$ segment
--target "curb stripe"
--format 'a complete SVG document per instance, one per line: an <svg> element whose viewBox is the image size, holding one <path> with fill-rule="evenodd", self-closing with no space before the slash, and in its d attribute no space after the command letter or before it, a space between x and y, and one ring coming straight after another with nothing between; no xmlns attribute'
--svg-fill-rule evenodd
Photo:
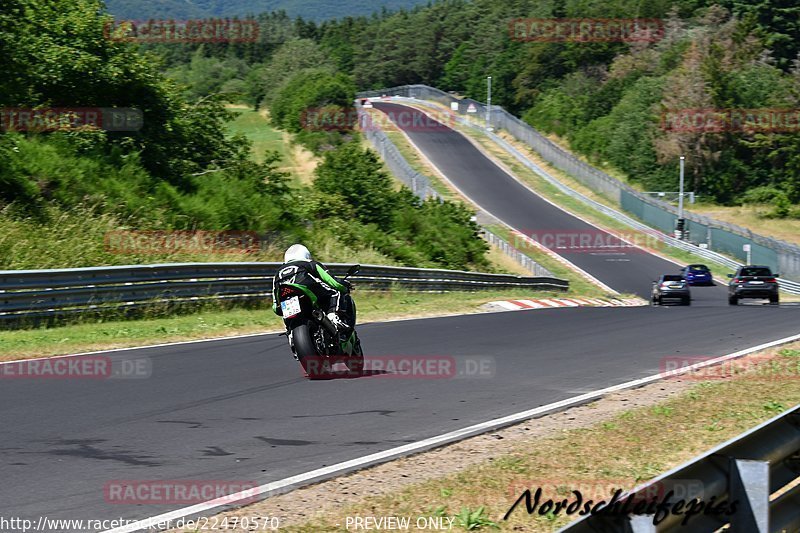
<svg viewBox="0 0 800 533"><path fill-rule="evenodd" d="M574 298L559 298L557 299L548 299L530 300L526 299L502 301L493 301L486 304L488 306L500 307L505 310L523 310L536 309L559 308L592 307L634 307L647 305L646 301L638 298L626 299L605 299L586 298L582 299Z"/></svg>

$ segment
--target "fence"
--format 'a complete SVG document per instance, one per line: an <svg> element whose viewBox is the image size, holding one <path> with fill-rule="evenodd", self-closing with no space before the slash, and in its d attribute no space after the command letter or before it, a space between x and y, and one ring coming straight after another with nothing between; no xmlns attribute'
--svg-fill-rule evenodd
<svg viewBox="0 0 800 533"><path fill-rule="evenodd" d="M559 530L565 533L629 533L674 532L689 533L717 531L729 524L731 533L762 533L800 530L800 485L793 483L798 477L797 461L800 454L800 405L792 409L622 496L618 501L623 502L632 496L632 501L651 501L654 494L659 499L670 498L671 504L655 525L654 514L634 515L611 511L587 516ZM737 502L736 511L731 513L697 512L683 524L687 511L687 503L696 498L695 511L701 502L717 509L722 502ZM682 493L671 498L667 494L671 490ZM672 507L680 499L685 505Z"/></svg>
<svg viewBox="0 0 800 533"><path fill-rule="evenodd" d="M379 153L395 177L410 188L415 195L423 199L432 198L440 199L440 195L435 190L426 176L413 169L396 146L380 128L364 128L362 132L368 140ZM498 247L502 252L535 275L551 277L554 275L550 271L536 262L524 253L514 247L484 227L481 231L485 239L491 244ZM364 110L357 104L361 124Z"/></svg>
<svg viewBox="0 0 800 533"><path fill-rule="evenodd" d="M440 198L439 194L435 191L427 177L413 169L394 144L383 131L377 128L365 128L362 133L378 152L393 175L411 189L414 194L422 199L433 198ZM363 112L359 107L359 113Z"/></svg>
<svg viewBox="0 0 800 533"><path fill-rule="evenodd" d="M210 299L241 300L256 300L271 299L272 279L281 263L194 263L67 269L62 270L0 271L0 320L11 321L23 318L52 317L108 309L127 309L158 303L196 302ZM532 277L436 269L363 265L360 272L350 278L358 285L369 288L384 289L395 285L413 290L434 291L522 288L527 289L565 291L568 287L567 281L548 276ZM329 267L334 274L343 275L350 265L334 264Z"/></svg>
<svg viewBox="0 0 800 533"><path fill-rule="evenodd" d="M492 245L496 247L523 267L531 272L536 276L552 277L552 273L547 269L536 262L524 253L484 227L482 229L483 237Z"/></svg>
<svg viewBox="0 0 800 533"><path fill-rule="evenodd" d="M505 130L516 139L527 144L552 165L571 175L591 189L601 193L647 224L671 234L677 217L677 207L643 194L592 166L585 163L545 137L529 125L498 106L491 106L490 121L492 127ZM709 249L728 254L742 261L747 260L742 244L751 244L751 262L770 266L789 278L800 282L800 246L753 233L748 229L690 212L684 212L690 239L706 244ZM408 85L359 93L360 98L394 95L433 101L449 106L456 101L459 115L468 115L467 109L472 105L478 111L473 115L485 117L487 105L468 98L461 99L438 89L423 85Z"/></svg>
<svg viewBox="0 0 800 533"><path fill-rule="evenodd" d="M577 199L596 210L609 216L631 227L646 233L672 247L691 253L704 259L729 268L735 269L742 264L726 256L707 248L703 248L689 242L671 237L666 233L655 231L648 226L635 219L591 199L565 185L542 168L532 162L523 154L513 146L500 137L488 131L488 136L512 155L521 163L529 168L567 195ZM779 284L782 290L791 294L800 294L800 283L785 279L779 279ZM763 258L763 253L760 257L753 256L757 260ZM476 127L468 122L464 123ZM753 250L757 250L753 244Z"/></svg>

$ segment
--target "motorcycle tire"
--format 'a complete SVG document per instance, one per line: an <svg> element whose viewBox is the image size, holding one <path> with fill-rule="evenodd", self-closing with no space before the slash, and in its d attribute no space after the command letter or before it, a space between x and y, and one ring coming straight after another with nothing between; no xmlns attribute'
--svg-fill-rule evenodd
<svg viewBox="0 0 800 533"><path fill-rule="evenodd" d="M292 330L292 337L296 354L302 367L309 379L318 379L323 378L330 373L330 364L327 358L317 353L316 346L310 331L308 324L303 324L296 327Z"/></svg>

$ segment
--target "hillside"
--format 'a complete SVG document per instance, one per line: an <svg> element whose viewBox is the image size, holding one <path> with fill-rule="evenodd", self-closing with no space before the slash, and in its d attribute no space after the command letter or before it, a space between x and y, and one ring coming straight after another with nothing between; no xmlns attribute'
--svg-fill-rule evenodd
<svg viewBox="0 0 800 533"><path fill-rule="evenodd" d="M262 36L257 43L204 46L195 44L159 46L157 50L167 61L170 76L186 86L191 100L222 92L254 107L271 104L294 74L298 91L309 68L335 72L349 78L355 90L424 83L480 100L486 99L486 77L492 75L492 100L544 133L559 135L572 151L646 191L677 191L679 155L686 157L686 187L715 205L771 205L764 218L800 218L800 159L797 155L800 141L796 112L800 98L800 4L779 0L679 0L647 4L634 0L596 0L544 3L537 0L510 0L500 8L494 0L440 0L409 11L315 23L273 13L258 16ZM518 33L527 19L594 19L599 30L603 20L634 15L654 21L663 30L644 40L562 40L553 36L531 41ZM508 24L516 20L514 34Z"/></svg>
<svg viewBox="0 0 800 533"><path fill-rule="evenodd" d="M144 52L135 44L104 38L106 19L101 0L13 0L12 9L0 11L0 69L8 75L0 79L0 107L25 110L4 115L0 131L0 269L45 268L188 261L273 259L292 242L304 242L325 261L361 259L409 266L485 270L487 246L465 205L449 202L421 201L406 189L398 191L375 153L364 149L358 133L353 130L301 132L303 110L323 106L350 107L356 88L346 74L323 68L325 58L308 56L309 64L297 60L310 41L294 40L276 56L287 65L268 74L272 82L281 74L288 79L268 94L273 100L272 116L321 157L312 182L294 183L282 169L281 153L265 151L263 132L251 140L230 125L237 115L228 108L226 96L204 94L199 99L161 73L150 52ZM249 70L244 63L212 73L219 65L199 47L185 73L187 85L199 93L215 88L211 82ZM143 118L133 130L119 131L110 123L79 123L86 107L136 108ZM284 15L264 15L264 23L294 28ZM312 72L301 70L298 78L288 76L307 65L318 67ZM225 84L232 95L247 85ZM272 56L270 48L251 42L264 55ZM36 112L36 123L19 120Z"/></svg>
<svg viewBox="0 0 800 533"><path fill-rule="evenodd" d="M271 11L283 10L292 18L299 16L307 20L319 21L350 16L369 15L385 8L392 11L410 8L416 5L425 4L428 0L106 0L109 12L121 19L174 18L178 19L231 16L241 16Z"/></svg>

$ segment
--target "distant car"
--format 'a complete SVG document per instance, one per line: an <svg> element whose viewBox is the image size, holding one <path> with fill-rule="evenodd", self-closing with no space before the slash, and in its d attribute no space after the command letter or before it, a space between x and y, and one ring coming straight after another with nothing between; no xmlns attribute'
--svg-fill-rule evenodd
<svg viewBox="0 0 800 533"><path fill-rule="evenodd" d="M706 265L700 264L691 264L681 269L681 273L686 281L691 285L714 285L712 273L710 269Z"/></svg>
<svg viewBox="0 0 800 533"><path fill-rule="evenodd" d="M777 280L779 274L773 274L768 266L748 265L738 268L735 274L727 274L731 279L729 283L728 298L730 305L738 305L739 300L743 298L768 298L771 304L779 304L779 288Z"/></svg>
<svg viewBox="0 0 800 533"><path fill-rule="evenodd" d="M682 275L665 274L655 281L652 289L651 300L654 305L661 305L670 300L676 300L680 301L681 305L691 305L691 297L689 284Z"/></svg>

